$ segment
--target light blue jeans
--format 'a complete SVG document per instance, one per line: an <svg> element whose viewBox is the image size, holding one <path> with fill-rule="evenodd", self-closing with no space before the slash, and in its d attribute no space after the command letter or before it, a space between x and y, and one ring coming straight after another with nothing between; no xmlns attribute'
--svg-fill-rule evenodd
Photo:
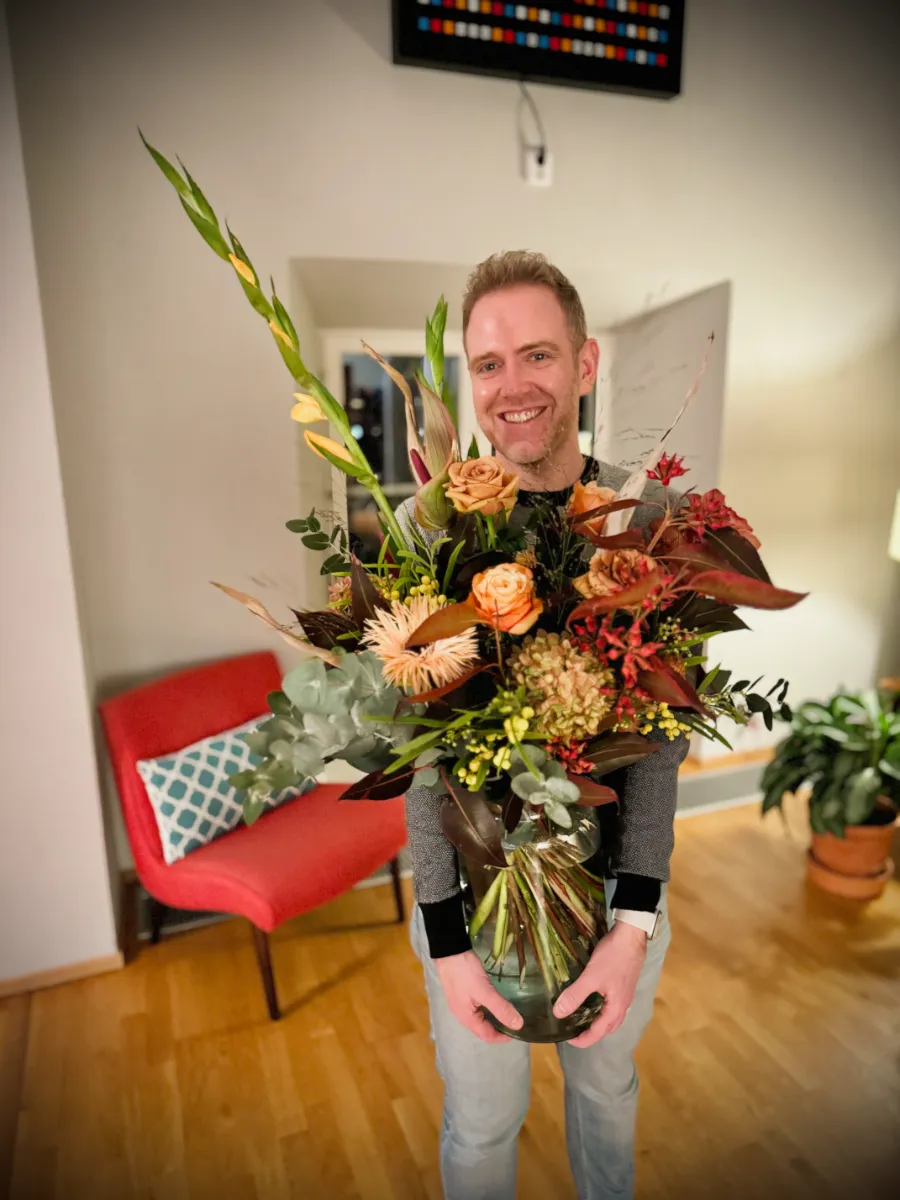
<svg viewBox="0 0 900 1200"><path fill-rule="evenodd" d="M416 905L411 924L412 945L423 964L439 1073L446 1085L440 1151L445 1200L514 1200L516 1194L517 1140L530 1100L530 1046L518 1040L487 1045L461 1025L449 1010L427 944L421 912ZM635 997L621 1028L584 1050L562 1042L557 1048L565 1079L565 1104L568 1154L579 1200L610 1200L634 1196L634 1142L638 1082L632 1055L652 1015L654 999L670 937L664 887L661 920L656 937L649 942L646 961L638 982Z"/></svg>

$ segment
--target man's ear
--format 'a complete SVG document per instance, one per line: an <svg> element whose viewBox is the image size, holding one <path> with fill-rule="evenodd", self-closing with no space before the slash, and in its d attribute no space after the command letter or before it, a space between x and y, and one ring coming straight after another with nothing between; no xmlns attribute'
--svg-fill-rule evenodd
<svg viewBox="0 0 900 1200"><path fill-rule="evenodd" d="M596 380L598 372L600 352L598 342L593 338L588 338L583 345L578 356L578 362L580 394L585 395L591 390Z"/></svg>

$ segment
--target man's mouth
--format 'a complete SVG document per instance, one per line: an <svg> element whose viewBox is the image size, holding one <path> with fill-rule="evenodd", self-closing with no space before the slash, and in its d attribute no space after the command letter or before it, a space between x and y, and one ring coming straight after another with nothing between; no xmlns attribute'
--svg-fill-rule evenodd
<svg viewBox="0 0 900 1200"><path fill-rule="evenodd" d="M499 414L502 420L509 423L522 424L528 423L540 415L547 409L544 406L505 412Z"/></svg>

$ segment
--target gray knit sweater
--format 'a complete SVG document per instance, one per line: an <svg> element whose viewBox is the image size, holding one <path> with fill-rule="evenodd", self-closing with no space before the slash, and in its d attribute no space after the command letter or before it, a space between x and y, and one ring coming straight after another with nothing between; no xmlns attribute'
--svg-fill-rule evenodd
<svg viewBox="0 0 900 1200"><path fill-rule="evenodd" d="M615 897L619 907L652 910L659 901L660 883L669 879L669 862L673 847L678 767L687 754L688 742L683 736L672 743L656 730L650 738L663 741L663 749L620 772L615 784L620 798L620 815L607 870L619 878ZM461 891L456 850L442 834L440 819L441 794L425 787L413 787L406 794L408 841L412 864L415 897L422 909L433 957L457 953L468 947L459 898ZM619 490L630 472L588 458L582 480L595 479L601 485ZM414 522L414 500L408 499L397 510L398 521L408 535L413 527L429 543L441 535L424 530ZM649 502L636 508L631 524L643 527L660 514L660 509ZM649 484L643 498L658 505L664 498L660 484Z"/></svg>

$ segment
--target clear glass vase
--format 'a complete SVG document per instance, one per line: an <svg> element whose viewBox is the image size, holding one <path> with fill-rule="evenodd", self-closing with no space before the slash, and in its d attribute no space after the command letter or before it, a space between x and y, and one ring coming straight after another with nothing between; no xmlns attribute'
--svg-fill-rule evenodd
<svg viewBox="0 0 900 1200"><path fill-rule="evenodd" d="M523 1017L522 1029L508 1029L486 1012L490 1022L507 1035L528 1042L558 1042L572 1039L589 1026L602 1008L603 998L595 994L566 1019L554 1017L553 1006L561 993L580 975L598 941L606 931L606 912L602 880L588 873L583 865L599 848L599 829L591 814L574 812L572 830L550 830L543 818L525 818L503 844L509 866L506 870L481 866L463 859L463 870L468 882L467 915L472 945L498 992L511 1002Z"/></svg>

